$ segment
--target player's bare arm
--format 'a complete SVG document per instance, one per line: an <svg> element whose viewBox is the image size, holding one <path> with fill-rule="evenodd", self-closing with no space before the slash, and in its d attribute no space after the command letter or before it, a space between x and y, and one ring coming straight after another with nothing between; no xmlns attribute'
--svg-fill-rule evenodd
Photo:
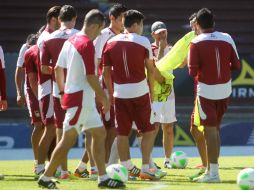
<svg viewBox="0 0 254 190"><path fill-rule="evenodd" d="M154 78L154 79L160 83L163 83L165 80L165 78L163 77L158 69L152 65L153 72Z"/></svg>
<svg viewBox="0 0 254 190"><path fill-rule="evenodd" d="M61 66L56 66L54 70L55 72L55 77L57 85L58 86L61 97L60 99L61 103L62 106L62 97L64 90L65 85L64 80L64 68L60 67Z"/></svg>
<svg viewBox="0 0 254 190"><path fill-rule="evenodd" d="M153 60L149 59L146 59L145 61L145 65L147 69L147 76L149 83L149 88L151 96L151 98L153 97L154 81L154 71Z"/></svg>
<svg viewBox="0 0 254 190"><path fill-rule="evenodd" d="M38 82L37 73L33 72L29 73L28 74L28 78L30 86L32 90L32 91L37 99L38 99Z"/></svg>
<svg viewBox="0 0 254 190"><path fill-rule="evenodd" d="M52 75L53 74L53 70L52 66L42 65L41 66L41 72L44 74L48 75Z"/></svg>
<svg viewBox="0 0 254 190"><path fill-rule="evenodd" d="M22 87L23 85L25 72L23 68L21 67L16 67L15 78L15 82L17 94L17 104L18 106L22 106L25 105L25 99L24 92Z"/></svg>
<svg viewBox="0 0 254 190"><path fill-rule="evenodd" d="M94 75L87 75L86 77L88 82L92 88L95 92L97 96L99 101L102 103L103 107L103 112L106 113L110 110L110 103L104 91L101 87L99 81L98 76Z"/></svg>
<svg viewBox="0 0 254 190"><path fill-rule="evenodd" d="M163 56L164 58L164 50L167 46L168 45L167 40L167 36L162 32L158 35L160 36L159 45L159 49L157 57L157 60L160 60Z"/></svg>
<svg viewBox="0 0 254 190"><path fill-rule="evenodd" d="M111 100L110 100L112 104L114 103L113 96L113 88L112 84L111 71L111 67L109 66L104 66L103 69L103 76L106 87L108 90Z"/></svg>
<svg viewBox="0 0 254 190"><path fill-rule="evenodd" d="M8 106L7 100L0 100L0 111L4 111L7 110Z"/></svg>

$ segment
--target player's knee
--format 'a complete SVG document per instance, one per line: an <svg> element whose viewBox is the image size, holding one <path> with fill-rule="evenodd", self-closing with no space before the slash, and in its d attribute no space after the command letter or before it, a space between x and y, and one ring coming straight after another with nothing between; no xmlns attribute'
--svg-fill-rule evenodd
<svg viewBox="0 0 254 190"><path fill-rule="evenodd" d="M102 141L105 140L106 136L106 131L104 127L100 127L98 128L97 128L92 131L92 135L93 139L97 140L98 142L98 140Z"/></svg>

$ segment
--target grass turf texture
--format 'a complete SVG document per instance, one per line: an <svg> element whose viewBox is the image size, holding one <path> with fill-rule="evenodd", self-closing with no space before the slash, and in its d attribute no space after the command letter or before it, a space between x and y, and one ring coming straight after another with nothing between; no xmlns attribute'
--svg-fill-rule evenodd
<svg viewBox="0 0 254 190"><path fill-rule="evenodd" d="M126 189L145 190L161 189L174 190L204 190L240 190L236 183L236 179L238 174L241 169L248 167L254 167L254 157L220 157L220 176L223 183L217 184L199 184L189 181L188 176L189 176L199 171L193 167L200 163L200 158L189 158L189 162L186 169L164 169L169 173L166 177L161 180L156 182L146 181L142 181L138 179L135 181L128 181ZM35 190L40 189L37 184L32 173L33 161L0 161L0 173L5 174L5 179L0 181L0 190ZM97 182L86 179L74 179L70 180L61 180L57 187L63 190L93 190L97 189ZM73 172L75 168L78 163L78 160L71 160L68 162L69 166L69 170ZM141 163L141 159L133 159L133 162L139 167ZM156 163L161 166L163 166L163 159L155 159Z"/></svg>

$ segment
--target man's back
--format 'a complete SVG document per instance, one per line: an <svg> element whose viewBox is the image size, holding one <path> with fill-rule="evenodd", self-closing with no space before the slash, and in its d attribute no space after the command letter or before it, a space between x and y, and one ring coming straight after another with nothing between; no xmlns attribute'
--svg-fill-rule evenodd
<svg viewBox="0 0 254 190"><path fill-rule="evenodd" d="M195 71L199 67L198 76L198 81L211 85L224 83L228 82L231 78L231 69L240 67L239 62L238 55L236 50L235 45L231 37L227 34L219 32L214 32L210 33L204 33L198 36L192 41L191 48L192 50L190 55L193 59L190 63L190 69Z"/></svg>
<svg viewBox="0 0 254 190"><path fill-rule="evenodd" d="M146 58L152 59L152 52L150 43L148 39L142 36L138 35L134 33L130 33L126 34L120 34L109 40L106 46L104 52L105 56L103 56L103 64L107 65L109 64L113 66L114 74L113 73L114 78L114 82L118 84L135 83L140 82L146 78L145 73L145 64L144 62Z"/></svg>
<svg viewBox="0 0 254 190"><path fill-rule="evenodd" d="M94 52L95 52L93 44L91 40L85 35L78 33L70 38L68 41L66 41L62 49L58 60L57 65L61 65L60 66L67 69L67 72L65 88L65 93L69 94L84 90L86 94L90 94L94 97L94 93L92 89L88 83L86 77L86 75L95 74L95 67L94 63L95 57Z"/></svg>
<svg viewBox="0 0 254 190"><path fill-rule="evenodd" d="M229 97L232 91L231 82L231 70L237 69L240 67L240 63L235 45L233 40L228 34L219 32L213 32L209 33L205 33L201 34L192 40L190 48L189 61L189 72L191 76L196 77L197 83L197 94L203 97L216 100L219 99L223 99Z"/></svg>
<svg viewBox="0 0 254 190"><path fill-rule="evenodd" d="M47 65L52 66L54 67L56 63L60 52L65 41L73 35L79 31L75 29L67 29L65 30L58 30L50 34L49 38L45 41L43 46L44 46L42 50L42 65ZM51 62L52 60L52 64Z"/></svg>

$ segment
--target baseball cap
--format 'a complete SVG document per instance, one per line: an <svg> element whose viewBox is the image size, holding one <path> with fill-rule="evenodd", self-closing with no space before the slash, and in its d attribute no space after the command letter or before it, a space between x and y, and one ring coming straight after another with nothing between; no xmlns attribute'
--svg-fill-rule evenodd
<svg viewBox="0 0 254 190"><path fill-rule="evenodd" d="M157 21L153 23L151 27L151 31L156 34L157 34L163 31L167 30L166 26L163 22L159 21Z"/></svg>

